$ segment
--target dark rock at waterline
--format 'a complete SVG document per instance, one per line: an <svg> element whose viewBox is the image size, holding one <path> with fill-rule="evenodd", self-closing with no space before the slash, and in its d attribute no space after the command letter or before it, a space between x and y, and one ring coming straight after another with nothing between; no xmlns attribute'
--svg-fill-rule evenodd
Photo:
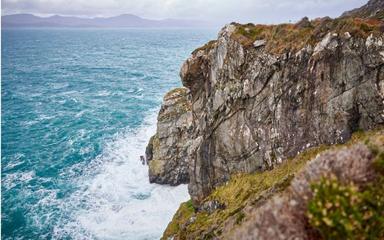
<svg viewBox="0 0 384 240"><path fill-rule="evenodd" d="M140 156L140 160L143 166L144 165L146 164L146 158L144 156Z"/></svg>

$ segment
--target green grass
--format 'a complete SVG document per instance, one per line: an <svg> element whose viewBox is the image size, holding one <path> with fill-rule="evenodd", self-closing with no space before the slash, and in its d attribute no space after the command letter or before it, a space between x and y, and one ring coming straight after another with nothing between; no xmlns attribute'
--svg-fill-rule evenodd
<svg viewBox="0 0 384 240"><path fill-rule="evenodd" d="M167 239L169 235L170 236L178 232L182 232L183 225L187 223L194 214L195 211L192 204L191 200L184 203L182 203L174 216L172 220L167 227L167 228L162 239Z"/></svg>
<svg viewBox="0 0 384 240"><path fill-rule="evenodd" d="M336 178L330 179L321 179L320 182L312 184L312 191L315 193L313 199L309 202L307 215L312 226L319 231L323 239L384 239L384 194L381 187L384 185L383 177L381 177L374 184L367 187L364 191L360 191L354 184L341 184Z"/></svg>

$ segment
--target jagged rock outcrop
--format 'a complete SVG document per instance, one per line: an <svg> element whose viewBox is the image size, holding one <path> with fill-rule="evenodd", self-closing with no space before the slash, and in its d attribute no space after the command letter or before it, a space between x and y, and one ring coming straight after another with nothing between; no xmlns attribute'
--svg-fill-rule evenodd
<svg viewBox="0 0 384 240"><path fill-rule="evenodd" d="M384 6L384 1L382 0L370 0L367 4L359 8L343 13L342 17L361 17L365 18L370 17L377 17L383 19L384 17L384 10L383 12Z"/></svg>
<svg viewBox="0 0 384 240"><path fill-rule="evenodd" d="M190 138L189 131L191 126L192 118L190 109L191 107L191 103L189 99L189 91L185 88L177 88L165 94L163 101L158 117L157 128L156 134L151 138L146 150L146 157L149 167L149 178L151 183L176 185L189 182L189 164L187 158L187 154Z"/></svg>
<svg viewBox="0 0 384 240"><path fill-rule="evenodd" d="M291 44L285 51L275 53L270 42L279 40L264 33L265 46L257 46L243 44L252 39L246 35L255 32L257 41L258 26L244 28L243 34L239 25L233 24L227 25L219 34L217 41L196 51L192 55L182 66L180 75L184 86L190 89L192 100L192 143L189 150L190 166L190 176L189 191L195 204L199 202L217 186L228 180L232 174L239 172L247 173L269 169L309 147L324 144L342 143L349 139L352 133L359 129L367 130L384 122L384 70L384 36L382 31L364 30L364 34L344 32L344 28L332 29L338 22L325 18L318 26L302 30L313 37L300 49L294 52Z"/></svg>

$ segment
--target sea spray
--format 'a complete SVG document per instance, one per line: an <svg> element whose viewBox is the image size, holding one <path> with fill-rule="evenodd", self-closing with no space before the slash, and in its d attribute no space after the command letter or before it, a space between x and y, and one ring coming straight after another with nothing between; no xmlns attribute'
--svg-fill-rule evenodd
<svg viewBox="0 0 384 240"><path fill-rule="evenodd" d="M158 239L173 215L175 210L181 202L189 199L186 185L175 187L163 186L149 183L148 178L147 166L143 166L138 157L145 151L145 147L149 138L155 131L156 116L157 112L155 110L144 122L142 126L136 130L117 135L114 139L107 143L105 150L84 173L84 176L74 181L81 186L78 191L74 193L62 207L66 209L77 209L71 213L71 219L64 219L56 224L54 228L54 237L61 239L67 237L78 239L90 238L103 239ZM99 174L94 175L95 171Z"/></svg>

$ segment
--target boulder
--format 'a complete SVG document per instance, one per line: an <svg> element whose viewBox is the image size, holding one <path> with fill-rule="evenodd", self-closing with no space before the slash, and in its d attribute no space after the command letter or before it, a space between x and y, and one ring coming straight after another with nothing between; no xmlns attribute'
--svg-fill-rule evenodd
<svg viewBox="0 0 384 240"><path fill-rule="evenodd" d="M266 42L267 41L263 39L261 40L256 40L253 44L254 47L257 48L264 46L265 46Z"/></svg>

